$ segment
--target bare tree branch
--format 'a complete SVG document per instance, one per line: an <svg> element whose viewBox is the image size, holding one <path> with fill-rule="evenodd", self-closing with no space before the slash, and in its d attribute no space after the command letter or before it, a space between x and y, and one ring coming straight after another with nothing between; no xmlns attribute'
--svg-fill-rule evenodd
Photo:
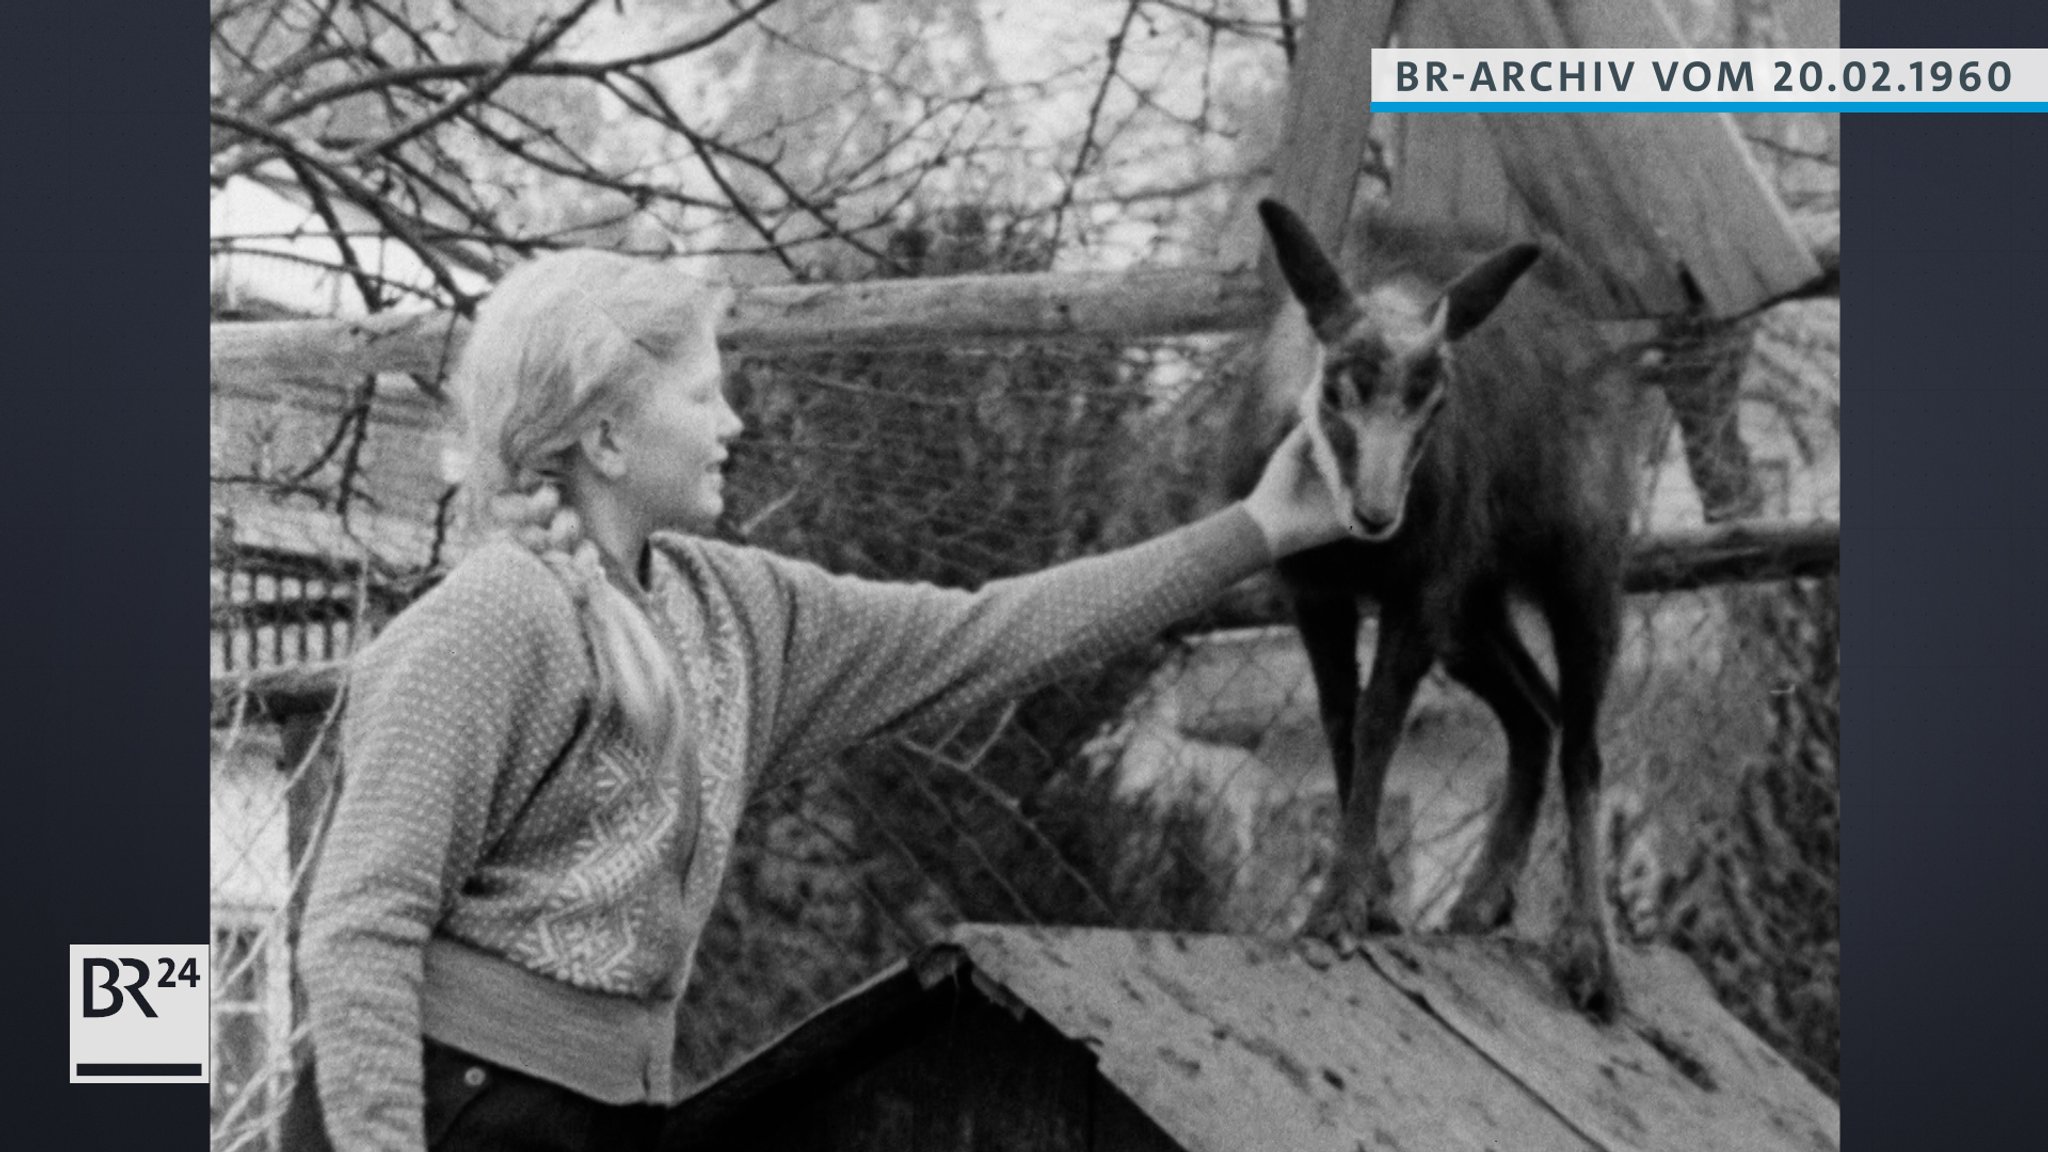
<svg viewBox="0 0 2048 1152"><path fill-rule="evenodd" d="M385 303L380 287L364 270L354 251L354 247L325 193L303 160L288 155L286 161L307 193L314 209L327 227L329 237L336 246L344 266L355 284L367 310L373 313L383 310Z"/></svg>
<svg viewBox="0 0 2048 1152"><path fill-rule="evenodd" d="M842 229L830 212L794 187L775 164L697 132L686 124L652 82L636 75L627 77L650 103L645 106L614 86L612 91L632 107L683 136L743 219L773 245L775 236L730 185L711 157L714 152L755 170L768 179L790 204L799 208L829 234L885 266L894 267L896 261ZM774 254L794 273L799 269L777 245Z"/></svg>
<svg viewBox="0 0 2048 1152"><path fill-rule="evenodd" d="M1090 107L1079 147L1060 199L1052 212L1051 245L1057 249L1066 213L1071 206L1080 180L1096 148L1096 133L1103 105L1118 72L1118 66L1131 25L1145 0L1129 0L1118 31L1109 39L1105 70Z"/></svg>
<svg viewBox="0 0 2048 1152"><path fill-rule="evenodd" d="M718 43L784 0L763 0L707 32L666 47L638 55L598 61L537 60L531 52L500 61L442 61L389 68L344 80L301 97L265 119L273 125L284 123L337 100L367 92L396 87L409 87L433 81L484 79L503 74L601 79L612 74L678 58ZM490 93L485 92L465 104L472 104Z"/></svg>
<svg viewBox="0 0 2048 1152"><path fill-rule="evenodd" d="M299 265L321 271L361 277L391 293L406 294L426 302L438 302L439 298L418 285L349 266L337 260L325 260L299 252L260 247L243 247L241 243L272 239L296 240L305 238L307 233L301 231L292 233L246 234L214 241L213 246L216 253L241 254ZM382 239L382 231L352 230L349 236Z"/></svg>
<svg viewBox="0 0 2048 1152"><path fill-rule="evenodd" d="M1274 34L1291 41L1292 17L1288 0L1280 0L1280 19L1266 21L1237 17L1224 17L1213 11L1204 12L1178 0L1147 0L1148 3L1194 20L1211 31L1228 32L1269 40Z"/></svg>
<svg viewBox="0 0 2048 1152"><path fill-rule="evenodd" d="M760 2L736 12L732 17L703 34L685 40L673 45L635 56L625 57L586 66L593 75L663 62L699 51L718 43L740 28L754 21L764 12L782 2L782 0L760 0Z"/></svg>
<svg viewBox="0 0 2048 1152"><path fill-rule="evenodd" d="M303 143L267 127L224 112L210 113L211 121L237 130L270 144L289 156L295 157L310 171L324 178L352 202L369 213L413 249L460 311L467 309L472 300L454 278L440 249L424 240L413 225L389 207L384 198L352 177L332 158L323 154L316 146Z"/></svg>
<svg viewBox="0 0 2048 1152"><path fill-rule="evenodd" d="M801 247L821 244L893 268L887 247L873 239L950 173L1060 171L1067 180L1049 200L1027 195L1014 212L1051 218L1057 238L1077 205L1144 203L1148 194L1080 194L1112 161L1145 163L1161 130L1228 145L1233 122L1213 119L1207 80L1218 68L1217 33L1271 38L1281 26L1215 0L1127 0L1118 34L1094 58L1064 56L1045 74L1007 82L985 70L932 72L923 39L892 34L866 42L802 34L773 20L780 0L737 0L687 35L662 34L651 50L567 60L557 55L568 29L596 26L595 0L559 0L565 13L523 30L508 24L505 7L458 0L251 0L235 19L216 14L213 184L250 177L309 204L315 186L335 200L327 231L339 237L360 226L338 209L360 209L429 264L494 276L505 260L581 235L661 252L638 236L666 236L670 251L766 253L799 278L808 274ZM781 116L741 117L734 128L679 111L667 64L744 33L755 50L814 73L819 96ZM1079 149L1005 128L1005 117L1035 101L1092 91L1088 128ZM1171 35L1195 54L1186 63L1205 78L1200 108L1155 92L1139 54ZM622 152L608 127L591 136L579 83L624 109L648 144ZM249 33L270 16L277 29L261 53L249 51ZM797 156L782 149L808 131L820 141ZM552 118L548 101L564 97L577 120ZM848 117L855 102L879 102L880 116Z"/></svg>
<svg viewBox="0 0 2048 1152"><path fill-rule="evenodd" d="M515 74L529 65L554 45L596 4L598 0L580 0L577 6L538 33L524 48L485 74L476 84L454 99L376 141L362 145L344 158L352 165L372 156L382 155L453 117L465 109L487 98Z"/></svg>

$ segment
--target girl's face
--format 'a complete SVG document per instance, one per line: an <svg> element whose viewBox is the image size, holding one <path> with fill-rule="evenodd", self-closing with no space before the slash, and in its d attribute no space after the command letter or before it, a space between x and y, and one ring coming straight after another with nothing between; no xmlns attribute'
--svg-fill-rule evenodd
<svg viewBox="0 0 2048 1152"><path fill-rule="evenodd" d="M744 427L724 395L722 366L714 343L707 339L704 344L656 370L643 393L622 413L615 432L625 467L621 478L625 496L644 517L649 528L700 532L709 529L723 510L723 467L729 455L728 446Z"/></svg>

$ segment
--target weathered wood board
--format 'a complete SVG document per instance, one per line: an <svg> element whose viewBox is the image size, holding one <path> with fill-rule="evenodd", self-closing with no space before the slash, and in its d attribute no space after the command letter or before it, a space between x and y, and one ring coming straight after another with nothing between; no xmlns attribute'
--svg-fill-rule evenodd
<svg viewBox="0 0 2048 1152"><path fill-rule="evenodd" d="M1541 227L1558 235L1604 276L1607 300L1586 302L1601 315L1624 317L1684 312L1689 302L1680 270L1692 280L1712 316L1745 313L1818 279L1822 270L1727 114L1511 113L1464 117L1433 114L1400 117L1400 172L1394 206L1403 216L1496 227L1517 222L1503 202L1512 199ZM1417 46L1472 48L1682 48L1676 26L1658 0L1519 0L1433 0L1404 8L1403 42ZM1650 82L1637 74L1630 86Z"/></svg>
<svg viewBox="0 0 2048 1152"><path fill-rule="evenodd" d="M1192 268L1093 273L1044 273L737 288L719 325L721 343L737 353L865 347L907 347L1025 339L1152 338L1248 328L1260 320L1263 295L1254 271L1226 272ZM408 373L431 391L446 377L467 334L467 323L449 312L387 313L361 319L218 323L211 326L211 376L216 385L262 386L280 379L350 379L365 373Z"/></svg>
<svg viewBox="0 0 2048 1152"><path fill-rule="evenodd" d="M1596 1027L1568 1008L1527 945L1500 939L1401 938L1372 941L1343 956L1320 942L1158 932L963 924L913 959L831 1005L678 1105L663 1146L680 1150L873 1148L1069 1148L1103 1152L1239 1152L1243 1149L1652 1152L1817 1152L1839 1148L1838 1109L1714 1003L1701 976L1673 951L1627 955L1624 976L1639 1005L1616 1026Z"/></svg>
<svg viewBox="0 0 2048 1152"><path fill-rule="evenodd" d="M1615 1027L1598 1027L1568 1005L1532 946L1501 940L1438 937L1422 941L1382 940L1367 944L1367 952L1385 977L1426 1004L1431 1013L1608 1152L1755 1152L1771 1149L1835 1152L1841 1147L1837 1106L1718 1004L1698 971L1674 951L1621 949L1617 956L1628 1009Z"/></svg>
<svg viewBox="0 0 2048 1152"><path fill-rule="evenodd" d="M1840 0L1772 0L1772 6L1783 30L1788 47L1810 49L1841 47Z"/></svg>
<svg viewBox="0 0 2048 1152"><path fill-rule="evenodd" d="M1394 986L1375 976L1364 959L1330 960L1318 968L1291 943L1231 937L1109 931L966 928L953 934L979 968L1067 1036L1096 1050L1101 1072L1190 1152L1238 1152L1250 1148L1351 1152L1359 1148L1419 1151L1597 1149L1557 1119L1541 1101L1506 1084L1488 1059L1452 1035Z"/></svg>
<svg viewBox="0 0 2048 1152"><path fill-rule="evenodd" d="M1370 51L1387 43L1395 7L1393 0L1362 0L1348 4L1310 4L1290 85L1285 129L1273 162L1274 174L1270 194L1293 209L1328 250L1340 249L1351 213L1369 137L1371 80ZM1260 265L1264 282L1277 294L1283 289L1269 248L1262 244Z"/></svg>
<svg viewBox="0 0 2048 1152"><path fill-rule="evenodd" d="M1775 525L1744 521L1709 528L1642 536L1635 539L1625 582L1630 592L1670 591L1738 579L1825 575L1839 568L1839 526L1830 524ZM232 703L239 698L271 715L280 715L308 709L325 709L346 670L341 662L264 669L216 677L212 687L214 706L223 718L232 717ZM346 565L362 555L359 549L297 552L312 563Z"/></svg>

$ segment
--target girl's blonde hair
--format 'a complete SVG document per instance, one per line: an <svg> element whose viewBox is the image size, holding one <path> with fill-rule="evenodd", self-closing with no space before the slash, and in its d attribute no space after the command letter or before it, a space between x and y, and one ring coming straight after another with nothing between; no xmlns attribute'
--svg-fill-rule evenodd
<svg viewBox="0 0 2048 1152"><path fill-rule="evenodd" d="M724 303L723 293L664 265L595 250L546 255L510 271L481 304L449 386L465 428L466 488L473 520L480 528L505 530L548 563L578 604L599 675L599 701L613 707L641 748L666 765L680 755L686 735L679 678L646 614L605 575L599 550L562 496L569 456L586 430L640 398L657 368L715 352L715 323Z"/></svg>

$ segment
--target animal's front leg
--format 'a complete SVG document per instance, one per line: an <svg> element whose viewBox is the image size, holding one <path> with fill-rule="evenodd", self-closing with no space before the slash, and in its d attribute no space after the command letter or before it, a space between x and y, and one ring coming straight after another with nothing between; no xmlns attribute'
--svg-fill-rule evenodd
<svg viewBox="0 0 2048 1152"><path fill-rule="evenodd" d="M1332 756L1340 812L1351 794L1351 778L1356 722L1360 705L1357 645L1360 617L1357 598L1347 592L1336 594L1298 592L1294 601L1295 621L1308 659L1318 699L1319 718Z"/></svg>
<svg viewBox="0 0 2048 1152"><path fill-rule="evenodd" d="M1451 933L1482 934L1506 926L1512 918L1516 886L1526 860L1541 801L1559 703L1543 672L1515 634L1503 600L1472 609L1461 652L1447 663L1450 673L1491 707L1509 743L1506 788L1487 832L1478 862L1444 924Z"/></svg>
<svg viewBox="0 0 2048 1152"><path fill-rule="evenodd" d="M1371 674L1360 698L1352 752L1350 794L1342 812L1332 870L1309 914L1304 933L1325 938L1357 937L1398 930L1399 926L1387 907L1392 890L1378 846L1377 826L1386 776L1419 685L1435 660L1435 652L1418 620L1408 613L1383 609Z"/></svg>

